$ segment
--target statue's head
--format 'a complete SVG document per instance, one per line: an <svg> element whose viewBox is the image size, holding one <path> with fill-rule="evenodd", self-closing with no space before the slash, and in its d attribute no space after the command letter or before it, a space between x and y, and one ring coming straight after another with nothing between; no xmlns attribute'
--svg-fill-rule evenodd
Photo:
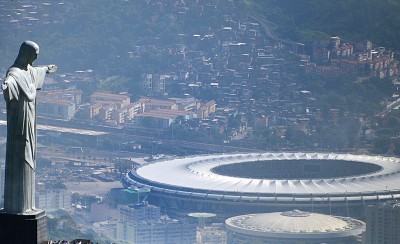
<svg viewBox="0 0 400 244"><path fill-rule="evenodd" d="M35 42L27 40L28 41L23 42L20 47L18 56L15 62L16 64L25 65L29 64L32 65L34 61L35 60L36 60L39 53L39 47Z"/></svg>

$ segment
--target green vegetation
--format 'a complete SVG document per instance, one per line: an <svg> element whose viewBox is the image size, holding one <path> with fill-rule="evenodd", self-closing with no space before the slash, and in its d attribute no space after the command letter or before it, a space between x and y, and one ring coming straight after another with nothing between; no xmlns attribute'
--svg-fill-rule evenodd
<svg viewBox="0 0 400 244"><path fill-rule="evenodd" d="M0 43L12 43L16 40L32 39L42 47L38 64L56 62L60 73L91 69L100 77L110 77L100 81L85 81L78 88L83 90L86 96L95 89L104 90L111 92L125 92L144 95L140 83L140 74L145 73L160 73L168 71L174 63L174 57L158 46L183 43L200 29L205 29L211 26L220 26L223 16L218 14L201 15L200 6L192 2L185 5L194 5L179 12L171 11L174 1L162 1L157 3L150 1L117 1L99 0L97 1L82 1L66 2L60 10L65 10L59 13L50 13L57 23L44 24L40 23L33 27L35 31L25 31L16 32L14 37L0 36ZM0 49L0 67L9 67L15 59L15 54L19 44L15 44L15 48Z"/></svg>
<svg viewBox="0 0 400 244"><path fill-rule="evenodd" d="M272 29L275 34L283 38L299 41L307 41L311 39L316 39L329 35L337 35L342 37L347 40L356 41L368 39L376 43L381 46L385 46L389 48L400 49L400 32L396 31L400 28L400 2L391 0L367 0L363 1L355 0L338 0L334 1L326 0L243 0L242 4L246 7L256 16L264 20Z"/></svg>
<svg viewBox="0 0 400 244"><path fill-rule="evenodd" d="M47 63L56 60L60 71L68 71L94 69L106 76L113 76L122 72L125 76L135 73L139 73L145 70L151 72L157 72L168 67L170 62L156 50L146 50L146 55L142 57L129 59L128 52L138 52L137 47L141 45L156 45L161 44L166 45L178 43L180 39L193 35L199 28L213 26L223 19L220 15L202 17L196 7L186 8L187 13L182 13L178 16L170 10L174 2L168 1L156 3L147 1L114 1L100 0L96 1L82 1L66 2L64 8L65 12L51 14L56 17L58 24L35 25L35 31L30 33L17 32L13 39L32 39L44 47L41 51L40 63ZM2 56L14 60L15 50L0 50ZM8 67L10 63L3 63L8 59L0 61L0 66ZM9 41L7 36L1 36L0 41Z"/></svg>
<svg viewBox="0 0 400 244"><path fill-rule="evenodd" d="M79 238L88 239L92 239L93 241L94 233L86 234L88 233L83 233L80 226L78 226L77 222L66 212L59 217L57 218L49 218L48 220L48 224L49 238L53 240L73 240Z"/></svg>
<svg viewBox="0 0 400 244"><path fill-rule="evenodd" d="M96 197L94 196L85 195L81 195L77 193L73 193L71 196L71 203L74 204L79 204L87 207L87 209L90 209L92 203L96 203L97 201Z"/></svg>
<svg viewBox="0 0 400 244"><path fill-rule="evenodd" d="M46 185L46 189L51 190L49 189L56 190L63 189L67 189L66 185L62 182L59 180L55 182L47 182Z"/></svg>
<svg viewBox="0 0 400 244"><path fill-rule="evenodd" d="M353 113L362 113L369 116L374 116L384 108L380 104L381 101L391 96L395 88L390 79L371 78L363 81L364 82L355 82L350 79L343 78L339 79L325 80L309 78L305 78L305 84L312 94L318 97L319 105L326 120L329 109L339 108L343 111L347 111Z"/></svg>
<svg viewBox="0 0 400 244"><path fill-rule="evenodd" d="M94 69L95 76L81 81L76 87L84 92L84 99L95 90L109 91L114 93L127 92L133 101L144 93L140 78L142 73L162 73L177 69L175 57L168 52L168 48L175 48L173 44L183 43L191 50L207 50L209 57L216 53L218 44L205 41L201 45L191 41L192 35L210 33L225 25L224 18L230 14L248 17L247 9L252 16L266 24L277 37L295 41L306 42L335 35L354 43L360 40L370 39L374 44L400 50L400 32L396 31L400 28L400 1L386 0L335 0L257 0L221 1L214 13L211 8L206 11L201 10L202 6L196 1L185 1L185 7L176 7L177 1L149 1L99 0L66 2L62 12L50 14L57 23L37 24L33 32L29 33L23 29L12 35L0 35L0 43L12 43L16 40L33 39L43 47L37 64L57 62L60 74L80 70ZM299 76L298 63L279 68L281 74L295 74L298 84L311 91L317 102L315 106L322 110L322 118L326 121L331 120L330 109L340 109L343 120L338 123L343 127L317 128L315 132L320 138L305 134L296 126L288 128L286 139L304 145L316 144L325 138L334 137L338 144L353 145L359 131L357 127L359 123L353 119L360 116L370 118L382 110L384 100L392 95L393 86L389 80L372 79L356 82L351 78L346 78L331 80ZM172 139L195 140L202 142L222 142L222 137L219 128L209 127L201 128L194 120L190 122L178 122L172 125L168 134ZM271 148L281 140L279 131L266 131L254 135ZM16 51L11 44L0 50L0 67L8 67L14 59ZM204 100L214 99L221 94L211 91L205 90L192 95ZM377 152L386 151L391 144L387 139L376 142ZM169 86L168 92L172 97L181 95L180 86L176 83ZM259 90L254 92L253 96L257 101L270 94L261 85ZM385 130L377 131L378 138L386 138L398 134L398 128L395 132ZM240 117L231 117L229 122L228 132L241 124ZM291 52L279 54L287 61L298 61ZM149 119L144 123L149 128L157 127L157 122ZM48 167L48 162L39 160L39 168ZM117 149L120 145L111 145Z"/></svg>

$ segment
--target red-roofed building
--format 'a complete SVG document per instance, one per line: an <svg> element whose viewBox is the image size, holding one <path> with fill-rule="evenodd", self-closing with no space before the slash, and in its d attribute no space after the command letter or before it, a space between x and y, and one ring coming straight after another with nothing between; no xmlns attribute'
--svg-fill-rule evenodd
<svg viewBox="0 0 400 244"><path fill-rule="evenodd" d="M188 119L193 118L194 114L191 112L174 110L158 109L159 110L154 110L140 114L135 115L135 125L139 126L148 127L168 128L175 120L176 118L182 116L186 118L184 119Z"/></svg>
<svg viewBox="0 0 400 244"><path fill-rule="evenodd" d="M90 103L95 104L95 103L110 104L115 104L119 109L129 105L130 103L130 98L128 95L124 95L107 93L95 92L90 97Z"/></svg>

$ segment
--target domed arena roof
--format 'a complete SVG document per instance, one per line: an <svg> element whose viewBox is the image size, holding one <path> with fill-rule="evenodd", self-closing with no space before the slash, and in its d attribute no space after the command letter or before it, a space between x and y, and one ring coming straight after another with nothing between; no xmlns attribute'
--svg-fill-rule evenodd
<svg viewBox="0 0 400 244"><path fill-rule="evenodd" d="M243 215L230 218L226 220L227 229L234 232L248 235L278 238L284 238L288 239L295 238L306 238L310 239L319 238L317 239L340 237L352 236L361 234L365 229L365 224L361 221L355 219L314 213L310 213L297 210L292 211Z"/></svg>

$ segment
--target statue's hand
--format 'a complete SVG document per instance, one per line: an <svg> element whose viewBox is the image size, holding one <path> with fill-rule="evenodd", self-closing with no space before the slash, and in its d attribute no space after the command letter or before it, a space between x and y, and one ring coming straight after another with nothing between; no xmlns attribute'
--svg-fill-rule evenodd
<svg viewBox="0 0 400 244"><path fill-rule="evenodd" d="M57 66L53 64L52 65L48 65L47 67L48 69L47 73L53 73L57 71Z"/></svg>
<svg viewBox="0 0 400 244"><path fill-rule="evenodd" d="M1 85L1 89L4 90L6 90L8 88L9 84L9 76L7 77L6 78Z"/></svg>
<svg viewBox="0 0 400 244"><path fill-rule="evenodd" d="M8 83L5 82L1 84L1 88L2 90L6 90L8 87Z"/></svg>

